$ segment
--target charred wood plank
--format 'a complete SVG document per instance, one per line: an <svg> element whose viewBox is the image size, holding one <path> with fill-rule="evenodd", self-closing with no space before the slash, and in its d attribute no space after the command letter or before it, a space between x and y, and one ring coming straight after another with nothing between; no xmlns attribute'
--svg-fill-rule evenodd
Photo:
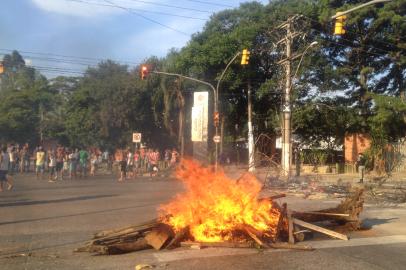
<svg viewBox="0 0 406 270"><path fill-rule="evenodd" d="M296 218L292 218L293 223L302 227L315 231L328 235L328 236L344 240L348 240L348 236L331 230L312 224L298 219Z"/></svg>

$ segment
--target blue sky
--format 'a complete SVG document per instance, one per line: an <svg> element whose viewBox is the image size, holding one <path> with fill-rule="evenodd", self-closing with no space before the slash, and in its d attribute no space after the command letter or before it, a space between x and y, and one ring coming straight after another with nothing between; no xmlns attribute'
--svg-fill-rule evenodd
<svg viewBox="0 0 406 270"><path fill-rule="evenodd" d="M212 13L228 8L238 7L240 3L248 1L230 0L218 1L212 0L63 0L2 0L0 11L0 58L11 50L15 49L21 52L28 63L41 70L49 77L53 77L57 75L79 75L87 66L97 64L97 59L111 59L130 62L130 65L139 63L151 55L162 57L172 48L182 48L190 38L191 34L200 31ZM266 4L268 0L256 1ZM173 14L178 16L170 16L161 13Z"/></svg>

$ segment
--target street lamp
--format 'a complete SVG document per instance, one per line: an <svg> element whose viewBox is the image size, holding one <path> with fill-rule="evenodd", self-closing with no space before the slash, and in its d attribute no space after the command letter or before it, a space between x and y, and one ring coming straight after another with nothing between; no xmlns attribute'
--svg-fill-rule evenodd
<svg viewBox="0 0 406 270"><path fill-rule="evenodd" d="M293 79L295 79L301 64L304 57L307 51L311 48L319 44L318 43L317 41L316 41L314 41L308 45L303 52L301 56L301 58L296 69L295 73L293 77Z"/></svg>
<svg viewBox="0 0 406 270"><path fill-rule="evenodd" d="M193 81L203 84L210 87L213 92L214 98L214 115L219 115L218 105L219 91L220 84L225 74L225 73L231 64L241 53L239 52L234 55L234 56L229 62L226 66L217 82L216 88L210 83L197 79L179 74L175 73L164 72L158 71L152 71L152 73L166 75L171 76L175 76ZM219 141L215 140L215 171L217 171L218 167L218 145ZM218 126L219 125L215 124L215 136L218 137Z"/></svg>
<svg viewBox="0 0 406 270"><path fill-rule="evenodd" d="M218 81L217 82L216 89L215 93L217 102L215 104L215 114L218 114L218 96L220 84L226 72L231 64L241 53L239 52L234 55L234 56L228 63L222 73ZM216 141L215 144L215 169L217 172L218 162L218 141ZM215 132L216 138L218 135L218 125L216 125L215 128Z"/></svg>

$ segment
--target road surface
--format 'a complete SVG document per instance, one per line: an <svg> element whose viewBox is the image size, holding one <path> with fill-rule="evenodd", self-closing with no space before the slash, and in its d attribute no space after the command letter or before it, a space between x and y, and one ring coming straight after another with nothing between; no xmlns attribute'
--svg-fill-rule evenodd
<svg viewBox="0 0 406 270"><path fill-rule="evenodd" d="M368 204L363 215L365 222L372 229L351 234L351 241L332 240L327 238L305 242L317 249L311 252L278 250L232 249L223 248L195 250L185 248L158 252L150 250L115 256L92 256L87 253L74 253L73 250L89 239L94 232L138 223L156 217L159 205L170 200L176 193L182 190L181 184L175 180L160 178L152 180L145 178L119 183L111 176L103 176L98 178L49 183L45 181L38 181L32 175L16 177L15 190L0 193L0 270L36 269L133 269L138 264L151 264L156 269L222 269L373 269L406 269L406 206L380 207ZM337 200L305 200L297 198L286 198L291 208L312 210L329 207L337 204Z"/></svg>

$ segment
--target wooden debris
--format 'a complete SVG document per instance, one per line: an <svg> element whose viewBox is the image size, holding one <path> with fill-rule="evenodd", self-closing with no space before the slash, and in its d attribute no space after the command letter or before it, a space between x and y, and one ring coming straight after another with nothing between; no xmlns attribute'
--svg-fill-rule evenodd
<svg viewBox="0 0 406 270"><path fill-rule="evenodd" d="M293 227L293 219L290 211L288 210L287 214L288 224L288 240L289 244L294 244L295 242L294 236L293 233L294 228Z"/></svg>
<svg viewBox="0 0 406 270"><path fill-rule="evenodd" d="M188 241L186 242L182 242L179 244L183 247L185 247L200 246L201 248L208 247L216 247L235 248L252 248L256 246L251 242L246 242L242 243L238 242L192 242Z"/></svg>
<svg viewBox="0 0 406 270"><path fill-rule="evenodd" d="M246 232L259 246L263 247L267 247L269 246L260 239L263 235L262 233L251 226L246 224L244 224L240 226L242 230Z"/></svg>
<svg viewBox="0 0 406 270"><path fill-rule="evenodd" d="M102 238L106 237L110 237L118 235L128 234L129 233L141 231L145 229L150 229L156 226L161 223L158 219L152 219L154 220L147 221L136 225L110 230L105 230L94 234L94 239Z"/></svg>
<svg viewBox="0 0 406 270"><path fill-rule="evenodd" d="M337 217L349 217L350 215L351 214L341 213L334 213L318 212L314 212L310 211L302 212L293 211L293 213L303 214L316 215L326 216Z"/></svg>
<svg viewBox="0 0 406 270"><path fill-rule="evenodd" d="M174 237L171 241L167 246L166 249L172 249L178 247L182 241L186 240L186 239L190 232L189 233L190 228L191 227L187 226L186 227L182 229L178 232L176 233Z"/></svg>
<svg viewBox="0 0 406 270"><path fill-rule="evenodd" d="M301 245L285 243L271 243L267 245L271 248L278 249L287 249L304 250L310 251L314 250L314 248L310 246L306 245Z"/></svg>
<svg viewBox="0 0 406 270"><path fill-rule="evenodd" d="M198 246L202 248L209 247L214 247L235 248L253 248L256 246L252 243L246 242L242 243L236 242L192 242L188 241L186 242L181 242L181 246L184 247L189 247ZM315 249L310 246L304 245L294 245L286 243L267 243L266 246L267 248L282 249L286 249L307 250L313 250Z"/></svg>
<svg viewBox="0 0 406 270"><path fill-rule="evenodd" d="M108 255L121 254L136 251L147 249L150 249L151 247L147 242L145 238L141 238L131 242L118 243L110 245L105 246L106 253L100 253L98 254L104 255Z"/></svg>
<svg viewBox="0 0 406 270"><path fill-rule="evenodd" d="M348 240L348 236L345 235L319 226L303 221L296 218L292 218L293 223L308 229L322 233L327 235L333 237L344 240Z"/></svg>
<svg viewBox="0 0 406 270"><path fill-rule="evenodd" d="M277 194L267 197L261 198L259 199L260 201L267 200L271 201L282 198L286 197L286 194L280 193L282 194Z"/></svg>
<svg viewBox="0 0 406 270"><path fill-rule="evenodd" d="M155 228L150 232L146 234L145 239L149 245L151 245L154 249L159 250L163 247L168 240L174 236L174 233L172 229L169 225L163 224L161 224Z"/></svg>
<svg viewBox="0 0 406 270"><path fill-rule="evenodd" d="M364 201L363 197L364 189L357 189L352 195L348 197L343 201L336 207L322 210L318 211L300 212L298 211L292 212L292 217L308 222L333 221L341 225L346 224L347 228L351 230L357 230L361 227L361 222L359 216L363 209L363 205Z"/></svg>

